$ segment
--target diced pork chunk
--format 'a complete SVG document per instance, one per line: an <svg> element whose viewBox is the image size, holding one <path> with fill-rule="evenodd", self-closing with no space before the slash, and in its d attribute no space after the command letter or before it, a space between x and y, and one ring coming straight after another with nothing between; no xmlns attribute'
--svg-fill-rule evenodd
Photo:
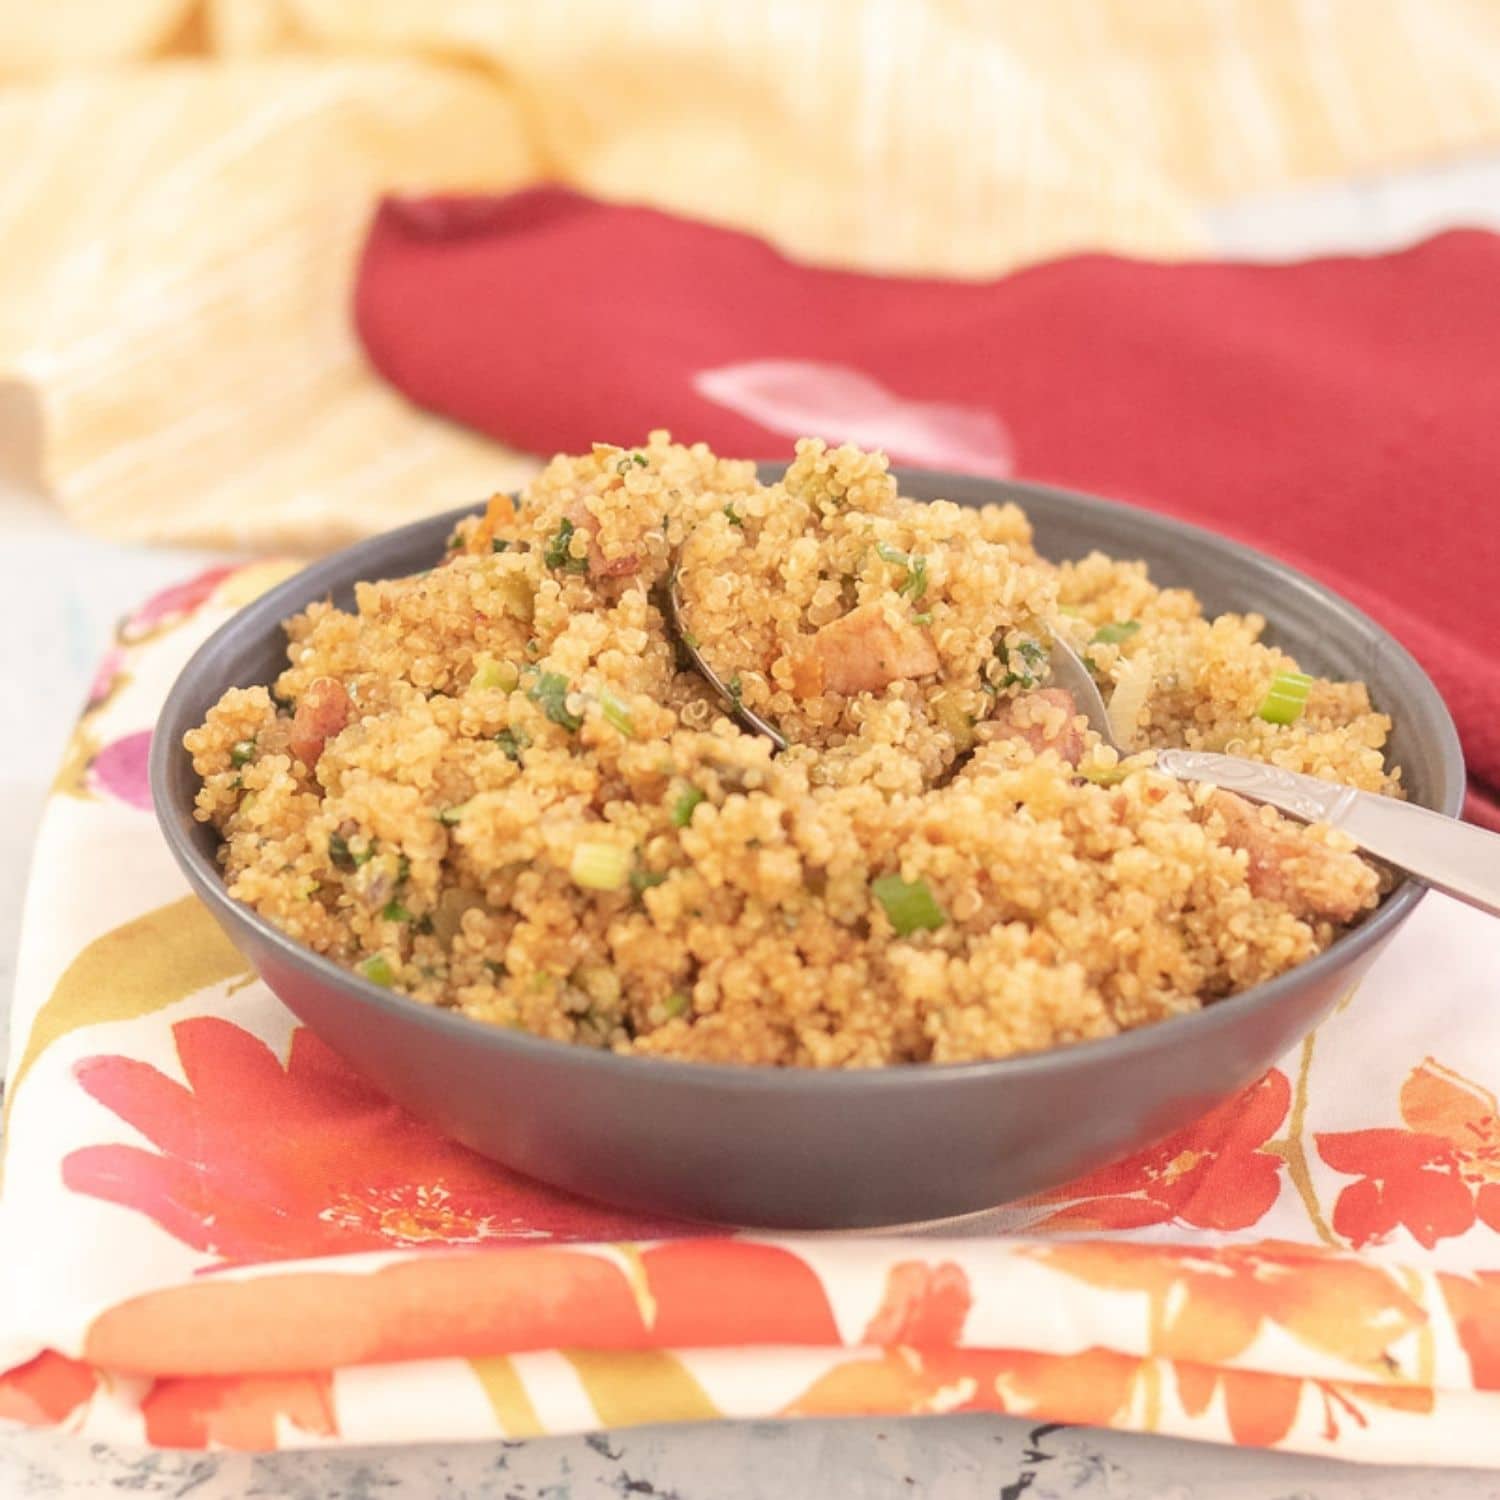
<svg viewBox="0 0 1500 1500"><path fill-rule="evenodd" d="M1299 917L1321 917L1343 924L1353 920L1359 912L1374 905L1378 897L1378 877L1354 852L1334 849L1312 836L1304 826L1278 817L1263 816L1261 809L1235 794L1221 789L1215 791L1208 805L1225 820L1225 842L1248 853L1248 883L1253 895L1284 904Z"/></svg>
<svg viewBox="0 0 1500 1500"><path fill-rule="evenodd" d="M1084 732L1078 721L1077 707L1071 693L1059 688L1040 688L1000 703L991 718L983 727L982 739L1019 739L1029 745L1036 754L1052 749L1069 765L1077 765L1085 747Z"/></svg>
<svg viewBox="0 0 1500 1500"><path fill-rule="evenodd" d="M847 695L865 691L878 692L897 679L913 680L936 673L942 664L927 630L903 620L892 622L879 602L869 603L822 627L793 666L793 687L804 697L825 689Z"/></svg>
<svg viewBox="0 0 1500 1500"><path fill-rule="evenodd" d="M348 722L352 705L346 689L336 678L323 677L313 681L303 695L295 710L289 743L291 751L310 770L315 768L322 754L326 741L339 733Z"/></svg>

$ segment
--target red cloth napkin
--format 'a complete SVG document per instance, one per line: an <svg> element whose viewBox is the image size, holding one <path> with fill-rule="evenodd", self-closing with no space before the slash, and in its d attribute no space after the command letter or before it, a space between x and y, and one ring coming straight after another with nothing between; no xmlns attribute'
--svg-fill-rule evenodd
<svg viewBox="0 0 1500 1500"><path fill-rule="evenodd" d="M1393 255L1276 265L1146 263L1102 255L1078 256L981 284L883 277L799 266L755 238L641 208L603 204L562 189L542 188L496 198L389 200L380 207L362 258L355 301L357 326L373 364L413 401L532 452L580 449L597 440L633 444L654 426L731 453L774 457L803 432L884 447L897 460L1057 483L1124 499L1206 524L1292 562L1355 600L1408 644L1440 686L1458 722L1473 778L1469 815L1500 828L1500 236L1454 231Z"/></svg>

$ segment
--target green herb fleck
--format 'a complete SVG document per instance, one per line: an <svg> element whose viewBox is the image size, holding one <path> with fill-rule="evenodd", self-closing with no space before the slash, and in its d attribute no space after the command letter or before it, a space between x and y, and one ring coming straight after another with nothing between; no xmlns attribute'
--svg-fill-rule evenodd
<svg viewBox="0 0 1500 1500"><path fill-rule="evenodd" d="M497 554L506 552L511 545L510 540L502 538L492 538L491 544L492 552Z"/></svg>
<svg viewBox="0 0 1500 1500"><path fill-rule="evenodd" d="M744 522L731 501L723 507L723 512L731 526L743 529Z"/></svg>
<svg viewBox="0 0 1500 1500"><path fill-rule="evenodd" d="M390 922L409 923L414 920L413 913L398 901L393 898L382 910L382 920Z"/></svg>
<svg viewBox="0 0 1500 1500"><path fill-rule="evenodd" d="M549 720L571 733L577 731L582 723L582 718L568 709L566 701L570 690L568 679L561 674L543 671L528 691L527 697L539 706Z"/></svg>
<svg viewBox="0 0 1500 1500"><path fill-rule="evenodd" d="M230 754L230 763L235 767L242 767L254 759L256 754L256 740L252 738L236 742L232 747Z"/></svg>
<svg viewBox="0 0 1500 1500"><path fill-rule="evenodd" d="M686 827L690 823L694 810L705 798L705 792L694 786L688 786L677 796L672 805L670 814L673 825L678 828Z"/></svg>
<svg viewBox="0 0 1500 1500"><path fill-rule="evenodd" d="M460 804L441 810L438 815L438 820L446 826L456 826L461 820L467 804Z"/></svg>
<svg viewBox="0 0 1500 1500"><path fill-rule="evenodd" d="M740 674L736 673L726 684L727 691L736 708L742 706L743 686Z"/></svg>
<svg viewBox="0 0 1500 1500"><path fill-rule="evenodd" d="M913 616L914 623L923 626L930 626L933 622L933 614L930 612L924 612Z"/></svg>
<svg viewBox="0 0 1500 1500"><path fill-rule="evenodd" d="M576 529L573 522L565 517L562 521L557 532L549 539L544 554L544 561L549 568L575 573L586 573L588 569L587 558L575 558L570 551L570 543Z"/></svg>
<svg viewBox="0 0 1500 1500"><path fill-rule="evenodd" d="M1003 647L1001 655L1008 669L998 685L1001 690L1017 685L1028 690L1035 687L1041 679L1047 658L1045 649L1035 640L1023 640L1015 647L1006 651Z"/></svg>
<svg viewBox="0 0 1500 1500"><path fill-rule="evenodd" d="M674 1019L684 1014L688 1008L689 1004L688 997L681 992L672 992L663 1003L663 1010L668 1019Z"/></svg>
<svg viewBox="0 0 1500 1500"><path fill-rule="evenodd" d="M508 728L501 731L494 736L495 743L499 745L503 752L512 762L519 763L522 750L528 746L530 741L523 731Z"/></svg>
<svg viewBox="0 0 1500 1500"><path fill-rule="evenodd" d="M336 868L349 871L368 862L373 856L374 850L372 845L361 852L351 850L348 840L344 835L336 832L329 837L329 853L331 862Z"/></svg>
<svg viewBox="0 0 1500 1500"><path fill-rule="evenodd" d="M629 879L631 887L637 894L664 883L668 877L667 872L655 872L642 869L638 867L631 872Z"/></svg>
<svg viewBox="0 0 1500 1500"><path fill-rule="evenodd" d="M411 867L409 858L404 852L398 856L397 873L397 883L401 884L406 882L409 877Z"/></svg>
<svg viewBox="0 0 1500 1500"><path fill-rule="evenodd" d="M908 596L914 604L924 596L928 585L926 556L919 554L908 554L884 543L878 543L875 550L882 561L906 569L907 575L897 590L898 594Z"/></svg>

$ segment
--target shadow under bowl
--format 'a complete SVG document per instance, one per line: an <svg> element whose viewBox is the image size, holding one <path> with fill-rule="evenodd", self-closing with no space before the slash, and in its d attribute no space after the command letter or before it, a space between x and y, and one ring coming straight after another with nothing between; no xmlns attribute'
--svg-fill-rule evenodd
<svg viewBox="0 0 1500 1500"><path fill-rule="evenodd" d="M1425 893L1415 882L1403 881L1375 913L1316 957L1274 980L1189 1014L1116 1037L999 1061L838 1072L763 1069L619 1056L538 1038L409 1001L305 949L227 894L215 859L216 833L190 816L198 783L181 740L228 688L270 683L286 661L281 621L317 598L351 606L355 581L407 575L438 562L460 510L378 536L321 561L259 598L222 627L189 661L166 701L154 734L150 781L161 828L188 880L272 991L349 1063L411 1112L497 1162L554 1185L639 1212L765 1228L842 1229L919 1222L970 1213L1065 1183L1179 1129L1258 1077L1351 991ZM1209 611L1258 611L1272 622L1266 636L1318 675L1362 679L1395 725L1389 749L1415 802L1451 815L1461 808L1465 773L1454 725L1435 687L1400 643L1336 594L1273 559L1174 519L1055 489L924 471L897 471L903 494L974 504L1014 500L1029 512L1041 554L1062 561L1096 550L1147 562L1157 584L1192 587Z"/></svg>

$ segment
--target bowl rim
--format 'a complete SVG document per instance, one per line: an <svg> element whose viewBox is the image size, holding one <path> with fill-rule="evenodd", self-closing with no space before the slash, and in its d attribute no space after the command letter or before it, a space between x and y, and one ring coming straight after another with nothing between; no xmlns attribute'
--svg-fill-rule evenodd
<svg viewBox="0 0 1500 1500"><path fill-rule="evenodd" d="M171 805L171 757L185 754L179 738L159 731L184 717L183 709L224 635L245 630L247 617L275 632L286 617L346 580L372 576L349 568L366 555L386 554L401 540L416 546L484 508L482 504L457 507L358 541L310 564L237 611L198 646L181 669L160 709L149 757L150 787L158 826L192 889L228 927L246 926L284 962L310 980L334 986L394 1021L434 1029L451 1040L537 1062L632 1077L642 1086L652 1079L733 1091L902 1091L925 1083L994 1085L1067 1067L1121 1063L1275 1007L1286 994L1345 969L1390 937L1429 892L1413 878L1404 877L1371 916L1322 951L1276 977L1200 1008L1116 1034L1001 1058L958 1062L900 1063L871 1068L821 1069L622 1055L533 1035L432 1006L376 984L297 942L252 908L228 896L217 865L200 852L189 837L192 809ZM992 486L997 500L1060 499L1088 514L1127 515L1147 528L1184 537L1189 544L1270 573L1277 583L1312 596L1320 606L1370 634L1396 664L1415 674L1435 725L1436 751L1445 804L1435 810L1456 817L1464 801L1465 767L1456 728L1440 693L1415 658L1394 636L1334 590L1269 554L1174 516L1052 485L895 465L891 471L901 484ZM760 464L763 481L767 469L785 470L785 461ZM386 562L381 576L396 577Z"/></svg>

